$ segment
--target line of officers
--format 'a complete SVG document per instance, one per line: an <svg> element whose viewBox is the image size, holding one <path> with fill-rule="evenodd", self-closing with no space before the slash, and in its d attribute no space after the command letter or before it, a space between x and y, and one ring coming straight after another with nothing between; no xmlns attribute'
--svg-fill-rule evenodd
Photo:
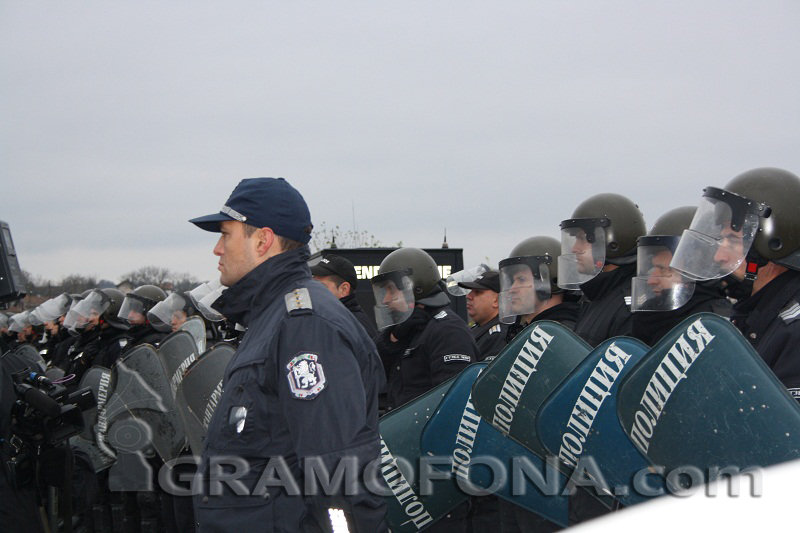
<svg viewBox="0 0 800 533"><path fill-rule="evenodd" d="M593 346L619 334L636 337L651 346L689 315L706 311L730 318L793 396L800 399L800 212L800 177L778 168L758 168L740 174L722 188L706 187L697 207L679 207L661 215L649 229L636 203L623 195L608 193L586 198L560 226L561 239L538 235L521 241L495 271L483 265L442 279L433 258L418 248L400 248L387 256L370 282L375 296L375 328L355 299L357 280L354 266L343 258L330 254L311 268L312 275L346 306L375 341L387 375L383 411L391 411L461 372L470 363L493 359L512 338L533 321L554 320L568 327ZM9 347L28 342L37 347L49 365L77 379L94 364L110 368L128 349L143 343L156 344L194 313L205 317L209 339L236 343L241 332L211 307L225 288L216 281L186 293L168 294L149 284L124 295L115 289L95 289L79 295L61 295L28 312L8 317L0 313L0 332ZM152 493L122 494L120 498L99 490L92 511L84 513L87 530L111 531L110 523L123 531L193 531L191 504L161 493L160 503ZM555 530L559 527L530 512L491 496L472 499L432 526L431 531L496 531L498 522L503 532ZM608 511L588 496L570 500L570 523L578 523ZM471 329L449 307L448 292L466 297Z"/></svg>

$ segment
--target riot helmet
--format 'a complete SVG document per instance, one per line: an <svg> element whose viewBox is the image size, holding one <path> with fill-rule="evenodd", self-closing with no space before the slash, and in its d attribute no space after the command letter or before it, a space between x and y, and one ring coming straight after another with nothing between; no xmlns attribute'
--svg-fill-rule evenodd
<svg viewBox="0 0 800 533"><path fill-rule="evenodd" d="M680 308L688 302L694 292L695 282L670 266L670 263L683 231L689 227L696 211L695 207L687 206L674 209L661 216L652 227L648 234L637 239L637 273L631 283L631 311L670 311Z"/></svg>
<svg viewBox="0 0 800 533"><path fill-rule="evenodd" d="M28 319L28 315L30 311L23 311L12 315L9 319L9 324L8 331L14 333L21 333L26 327L30 325Z"/></svg>
<svg viewBox="0 0 800 533"><path fill-rule="evenodd" d="M118 318L131 325L144 325L147 321L147 314L157 303L166 299L167 295L161 288L153 285L142 285L126 295L118 314Z"/></svg>
<svg viewBox="0 0 800 533"><path fill-rule="evenodd" d="M510 256L499 263L500 281L500 292L498 296L500 322L513 323L516 316L535 314L542 304L549 300L553 292L558 267L557 263L560 247L558 240L550 237L538 236L523 240L511 251ZM555 292L561 292L556 285Z"/></svg>
<svg viewBox="0 0 800 533"><path fill-rule="evenodd" d="M606 264L622 265L632 263L635 259L636 239L646 233L644 218L637 205L625 196L612 193L603 193L591 197L580 204L575 210L571 218L561 222L561 253L558 264L558 286L565 289L579 289L581 285L597 276Z"/></svg>
<svg viewBox="0 0 800 533"><path fill-rule="evenodd" d="M166 332L176 330L179 325L186 321L187 317L194 314L194 306L188 295L178 292L173 292L163 301L157 303L147 314L147 318L153 328L159 331Z"/></svg>
<svg viewBox="0 0 800 533"><path fill-rule="evenodd" d="M9 319L8 315L2 312L0 312L0 333L4 333L8 331L9 323Z"/></svg>
<svg viewBox="0 0 800 533"><path fill-rule="evenodd" d="M69 294L63 292L62 294L46 301L37 307L37 312L40 317L45 323L50 322L54 322L60 317L66 314L70 307L72 300Z"/></svg>
<svg viewBox="0 0 800 533"><path fill-rule="evenodd" d="M420 248L399 248L392 252L381 262L378 273L370 280L375 298L375 316L379 330L403 322L412 314L416 303L433 307L440 307L449 304L449 298L446 294L438 267L430 255Z"/></svg>
<svg viewBox="0 0 800 533"><path fill-rule="evenodd" d="M475 281L480 276L486 272L491 271L490 267L485 264L479 264L479 265L450 274L445 281L446 290L454 296L464 296L469 293L470 289L461 286L460 283L470 283Z"/></svg>
<svg viewBox="0 0 800 533"><path fill-rule="evenodd" d="M757 168L738 175L722 189L707 186L691 226L683 235L671 265L696 279L717 279L733 273L737 279L755 279L758 268L770 261L793 270L800 270L800 213L797 208L800 197L800 178L785 170L774 168Z"/></svg>

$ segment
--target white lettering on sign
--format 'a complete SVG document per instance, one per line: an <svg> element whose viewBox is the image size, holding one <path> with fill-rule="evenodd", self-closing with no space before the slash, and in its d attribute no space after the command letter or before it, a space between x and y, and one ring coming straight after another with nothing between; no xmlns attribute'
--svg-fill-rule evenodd
<svg viewBox="0 0 800 533"><path fill-rule="evenodd" d="M552 340L553 336L546 333L537 325L530 334L529 338L523 345L511 367L501 390L498 403L495 407L494 415L491 423L505 434L509 433L515 410L527 381L536 370L538 362Z"/></svg>
<svg viewBox="0 0 800 533"><path fill-rule="evenodd" d="M400 505L406 514L418 529L422 529L426 525L434 521L425 507L413 490L398 466L396 460L386 445L383 439L381 439L381 472L386 482Z"/></svg>
<svg viewBox="0 0 800 533"><path fill-rule="evenodd" d="M686 372L708 345L716 337L712 336L698 319L688 327L685 333L680 336L664 357L656 369L647 386L640 402L641 408L634 414L634 422L629 434L632 440L643 452L647 452L657 422L671 396L680 382L686 378Z"/></svg>

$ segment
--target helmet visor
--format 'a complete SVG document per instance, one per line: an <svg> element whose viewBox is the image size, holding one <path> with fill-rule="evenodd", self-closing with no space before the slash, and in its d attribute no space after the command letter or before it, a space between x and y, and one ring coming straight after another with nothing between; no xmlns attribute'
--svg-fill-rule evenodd
<svg viewBox="0 0 800 533"><path fill-rule="evenodd" d="M576 226L566 227L562 225L561 238L561 254L558 259L558 286L565 289L579 289L581 285L597 276L602 270L605 263L606 255L605 229L601 226Z"/></svg>
<svg viewBox="0 0 800 533"><path fill-rule="evenodd" d="M144 303L136 298L126 294L117 317L124 322L135 325L138 324L144 324L146 320Z"/></svg>
<svg viewBox="0 0 800 533"><path fill-rule="evenodd" d="M483 263L477 266L469 269L462 270L452 274L446 278L445 283L447 291L454 296L464 296L470 292L470 289L458 286L458 283L468 283L472 282L482 274L488 271L489 267Z"/></svg>
<svg viewBox="0 0 800 533"><path fill-rule="evenodd" d="M499 267L501 291L498 296L499 312L500 321L504 323L513 323L516 316L530 315L536 312L540 304L550 299L551 293L548 265L550 257L544 256L525 257L511 258L501 261Z"/></svg>
<svg viewBox="0 0 800 533"><path fill-rule="evenodd" d="M375 276L371 279L371 283L376 303L374 307L375 316L378 329L382 330L392 325L402 323L413 313L415 302L413 291L413 284L409 270L391 272Z"/></svg>
<svg viewBox="0 0 800 533"><path fill-rule="evenodd" d="M673 256L672 247L662 244L641 244L649 238L641 237L637 249L637 275L632 280L631 308L632 312L645 311L668 311L678 309L688 302L694 291L694 282L678 271L670 267L670 262ZM664 239L677 240L676 236Z"/></svg>
<svg viewBox="0 0 800 533"><path fill-rule="evenodd" d="M224 316L212 307L214 303L228 288L220 284L214 285L213 284L219 282L212 282L211 286L217 286L200 300L196 304L197 309L208 321L216 322L224 320Z"/></svg>
<svg viewBox="0 0 800 533"><path fill-rule="evenodd" d="M11 316L9 323L9 331L11 332L18 333L22 331L27 324L27 322L25 319L25 313L23 312Z"/></svg>
<svg viewBox="0 0 800 533"><path fill-rule="evenodd" d="M61 295L46 301L37 308L39 315L43 320L45 322L53 322L68 311L70 302L70 297L66 294L61 294Z"/></svg>
<svg viewBox="0 0 800 533"><path fill-rule="evenodd" d="M754 213L736 213L732 206L722 198L704 196L692 221L690 228L684 231L671 262L672 267L679 270L692 279L701 280L721 278L737 270L744 261L754 239L759 223L759 216ZM736 195L730 195L731 199Z"/></svg>
<svg viewBox="0 0 800 533"><path fill-rule="evenodd" d="M185 318L184 309L188 303L179 293L173 293L168 296L166 300L159 302L147 313L147 317L151 325L156 329L160 331L167 332L172 330L172 325L177 313L182 313Z"/></svg>

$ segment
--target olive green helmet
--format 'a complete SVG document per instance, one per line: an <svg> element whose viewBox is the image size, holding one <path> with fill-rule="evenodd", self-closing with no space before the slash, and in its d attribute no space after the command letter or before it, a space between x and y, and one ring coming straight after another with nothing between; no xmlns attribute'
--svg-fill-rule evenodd
<svg viewBox="0 0 800 533"><path fill-rule="evenodd" d="M561 245L559 241L553 237L541 236L535 236L523 240L514 247L509 255L509 259L514 258L531 257L550 258L550 262L542 261L547 264L551 286L554 293L559 292L560 288L556 285L558 269L558 258L561 252Z"/></svg>
<svg viewBox="0 0 800 533"><path fill-rule="evenodd" d="M776 168L757 168L745 172L737 176L724 187L725 190L760 204L764 204L769 211L761 220L751 248L762 258L796 270L800 269L800 234L800 178L791 172Z"/></svg>
<svg viewBox="0 0 800 533"><path fill-rule="evenodd" d="M127 324L119 320L118 315L125 297L125 296L122 292L115 288L105 288L100 291L108 298L110 304L107 310L103 313L102 318L107 322L115 327L123 329L127 329Z"/></svg>
<svg viewBox="0 0 800 533"><path fill-rule="evenodd" d="M442 279L438 267L432 257L426 252L418 248L406 247L391 252L381 263L378 275L401 271L409 271L410 278L413 284L413 294L416 301L420 303L427 297L440 293ZM445 301L443 305L450 301L445 294Z"/></svg>
<svg viewBox="0 0 800 533"><path fill-rule="evenodd" d="M577 225L591 221L605 229L606 259L613 259L628 255L635 250L637 238L645 234L646 230L644 218L637 205L625 196L613 193L603 193L591 197L580 204L573 213L571 218L560 223L562 228Z"/></svg>
<svg viewBox="0 0 800 533"><path fill-rule="evenodd" d="M161 288L153 285L142 285L126 295L122 305L118 314L118 318L124 321L130 322L130 313L133 312L145 318L149 310L159 302L165 300L167 295Z"/></svg>
<svg viewBox="0 0 800 533"><path fill-rule="evenodd" d="M553 283L557 273L556 261L560 253L561 244L555 238L539 236L526 239L513 248L509 257L499 262L500 291L498 298L498 314L502 323L514 323L515 317L535 314L550 298L552 293L561 290Z"/></svg>

